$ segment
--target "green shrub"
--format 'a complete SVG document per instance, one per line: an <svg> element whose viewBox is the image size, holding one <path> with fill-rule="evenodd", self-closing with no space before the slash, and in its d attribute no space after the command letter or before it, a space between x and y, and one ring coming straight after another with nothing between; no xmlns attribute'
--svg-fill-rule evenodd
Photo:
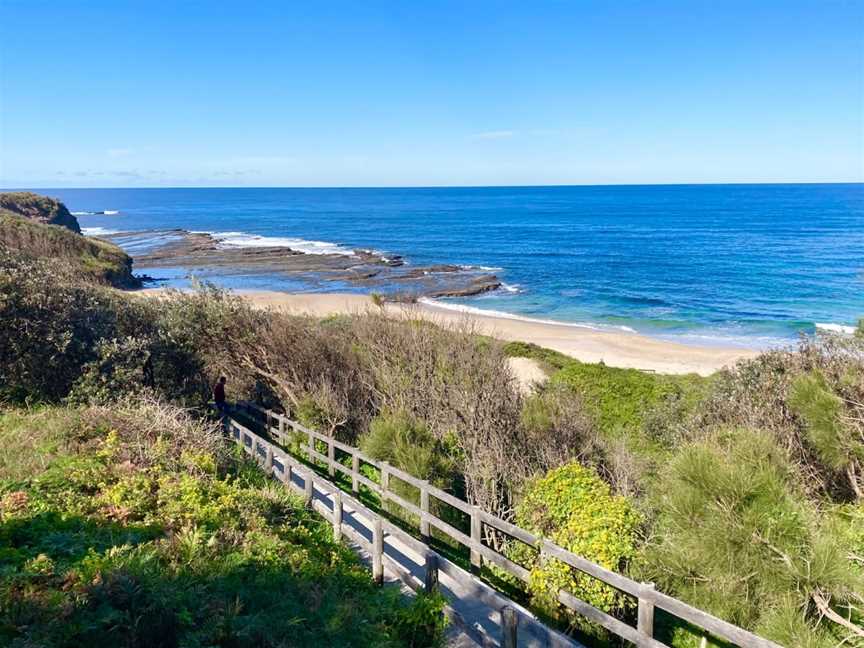
<svg viewBox="0 0 864 648"><path fill-rule="evenodd" d="M636 554L637 532L641 517L626 498L612 495L609 487L592 469L574 462L551 471L545 476L530 482L516 510L515 523L525 529L610 570L621 571ZM560 588L608 613L619 612L628 607L628 600L613 588L550 557L545 563L534 562L531 566L529 589L534 602L551 614L557 615L558 607L556 595ZM511 559L521 563L532 557L525 545L514 542L510 548ZM571 622L587 629L584 620L570 618Z"/></svg>
<svg viewBox="0 0 864 648"><path fill-rule="evenodd" d="M688 423L689 431L685 438L698 440L723 427L743 427L768 431L780 447L788 449L790 458L796 468L795 476L809 497L815 501L826 498L837 503L861 498L863 488L859 456L864 430L864 344L861 338L835 336L819 336L815 338L803 338L796 349L773 350L718 373L708 396L700 407L698 415ZM851 471L841 467L844 452L855 464Z"/></svg>
<svg viewBox="0 0 864 648"><path fill-rule="evenodd" d="M821 372L815 371L798 376L793 382L789 401L791 409L803 419L806 429L807 439L818 455L821 461L834 470L848 474L852 480L852 485L860 491L858 472L864 459L864 435L853 429L855 418L846 414L844 400L833 392ZM864 431L864 420L858 424Z"/></svg>
<svg viewBox="0 0 864 648"><path fill-rule="evenodd" d="M372 458L386 462L418 478L427 480L440 487L448 487L453 470L453 466L445 450L422 422L410 418L407 414L400 412L395 413L385 412L372 420L368 433L361 438L360 448Z"/></svg>
<svg viewBox="0 0 864 648"><path fill-rule="evenodd" d="M861 571L848 561L847 534L837 532L842 525L834 516L815 511L797 491L793 466L769 433L745 430L718 431L709 438L680 448L658 478L652 495L658 516L642 561L641 577L655 581L659 588L733 623L761 633L786 645L809 645L798 636L807 627L807 641L821 641L831 623L822 623L814 602L824 599L842 615L850 613L850 606L861 595ZM797 609L800 617L794 624L789 623L791 609Z"/></svg>
<svg viewBox="0 0 864 648"><path fill-rule="evenodd" d="M11 439L11 429L32 448L53 448L28 476L0 464L0 644L20 646L277 646L287 642L294 646L438 646L443 633L442 600L439 596L404 599L398 588L378 588L350 549L332 540L332 528L281 487L272 484L255 465L212 453L223 444L218 428L193 422L184 412L152 402L130 402L110 408L15 410L0 417L0 438Z"/></svg>
<svg viewBox="0 0 864 648"><path fill-rule="evenodd" d="M692 393L696 399L705 380L696 375L680 376L671 376L650 373L633 369L624 369L609 367L603 364L590 364L573 360L552 377L552 381L564 384L577 391L594 411L601 429L604 433L615 435L625 432L640 430L645 422L647 415L662 404L666 398L681 398Z"/></svg>

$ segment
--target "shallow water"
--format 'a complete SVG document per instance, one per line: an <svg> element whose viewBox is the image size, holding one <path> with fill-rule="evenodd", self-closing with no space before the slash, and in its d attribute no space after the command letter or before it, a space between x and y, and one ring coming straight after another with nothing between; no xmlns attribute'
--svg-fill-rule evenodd
<svg viewBox="0 0 864 648"><path fill-rule="evenodd" d="M313 253L347 253L357 246L405 256L411 264L450 263L494 268L506 287L490 295L447 301L451 307L492 310L516 316L634 330L656 336L700 344L743 344L760 347L791 341L798 332L813 332L818 324L851 327L864 312L864 184L829 185L713 185L504 188L348 189L160 189L40 190L60 198L75 212L116 211L120 213L78 216L83 227L105 231L180 228L218 233L226 245L284 244ZM347 290L347 286L305 278L242 276L223 280L232 287L292 290ZM154 272L174 285L183 283L186 269Z"/></svg>

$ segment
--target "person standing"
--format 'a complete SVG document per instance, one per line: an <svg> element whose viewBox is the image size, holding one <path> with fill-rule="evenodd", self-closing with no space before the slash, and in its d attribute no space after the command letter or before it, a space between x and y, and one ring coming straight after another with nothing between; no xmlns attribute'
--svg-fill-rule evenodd
<svg viewBox="0 0 864 648"><path fill-rule="evenodd" d="M226 396L225 392L226 376L221 376L213 388L213 396L216 407L222 417L227 413Z"/></svg>

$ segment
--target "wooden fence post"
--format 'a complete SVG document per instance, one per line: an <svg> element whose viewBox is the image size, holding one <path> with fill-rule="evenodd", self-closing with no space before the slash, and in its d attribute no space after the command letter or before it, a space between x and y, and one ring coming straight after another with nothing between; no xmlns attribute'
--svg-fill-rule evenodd
<svg viewBox="0 0 864 648"><path fill-rule="evenodd" d="M308 436L308 456L309 462L313 465L315 465L315 459L313 453L315 449L314 437L310 429Z"/></svg>
<svg viewBox="0 0 864 648"><path fill-rule="evenodd" d="M273 466L273 456L274 458L272 446L268 444L267 448L267 452L265 462L265 471L269 476L272 472Z"/></svg>
<svg viewBox="0 0 864 648"><path fill-rule="evenodd" d="M389 464L386 462L381 462L380 473L380 483L382 491L382 505L386 498L385 494L389 491L389 481L390 477L389 468Z"/></svg>
<svg viewBox="0 0 864 648"><path fill-rule="evenodd" d="M501 610L501 627L502 637L501 644L502 648L517 648L518 632L518 618L516 610L510 606L504 606Z"/></svg>
<svg viewBox="0 0 864 648"><path fill-rule="evenodd" d="M335 474L335 469L334 465L335 461L335 453L334 442L332 438L328 438L328 475L332 478Z"/></svg>
<svg viewBox="0 0 864 648"><path fill-rule="evenodd" d="M278 419L278 434L280 442L285 443L284 434L285 436L285 419L281 415Z"/></svg>
<svg viewBox="0 0 864 648"><path fill-rule="evenodd" d="M470 550L470 557L471 567L473 572L479 572L482 567L482 558L480 552L475 548L474 544L480 544L481 540L482 522L480 516L480 511L479 506L473 505L471 515L471 532L472 546Z"/></svg>
<svg viewBox="0 0 864 648"><path fill-rule="evenodd" d="M378 585L383 584L383 529L381 519L376 516L373 523L372 561L373 565L372 569L373 581Z"/></svg>
<svg viewBox="0 0 864 648"><path fill-rule="evenodd" d="M352 491L355 495L359 493L359 481L358 476L360 468L360 462L359 457L355 452L352 456Z"/></svg>
<svg viewBox="0 0 864 648"><path fill-rule="evenodd" d="M422 513L425 514L429 513L429 493L428 488L425 486L420 488L420 508ZM430 535L430 525L423 515L421 515L420 526L420 530L421 538L424 543L428 543Z"/></svg>
<svg viewBox="0 0 864 648"><path fill-rule="evenodd" d="M312 507L313 495L314 491L313 490L313 477L312 479L313 472L311 469L307 469L304 478L304 501L306 506L310 508Z"/></svg>
<svg viewBox="0 0 864 648"><path fill-rule="evenodd" d="M334 540L338 543L341 539L341 530L343 515L343 505L341 491L336 488L332 494L333 500L333 522Z"/></svg>
<svg viewBox="0 0 864 648"><path fill-rule="evenodd" d="M653 638L654 614L654 603L640 595L638 602L638 622L637 629L639 633L647 638ZM655 586L654 583L645 583L641 585L640 590L654 590Z"/></svg>
<svg viewBox="0 0 864 648"><path fill-rule="evenodd" d="M427 551L425 555L425 573L424 588L426 593L433 593L437 591L438 587L438 580L439 576L438 571L438 555L431 551Z"/></svg>

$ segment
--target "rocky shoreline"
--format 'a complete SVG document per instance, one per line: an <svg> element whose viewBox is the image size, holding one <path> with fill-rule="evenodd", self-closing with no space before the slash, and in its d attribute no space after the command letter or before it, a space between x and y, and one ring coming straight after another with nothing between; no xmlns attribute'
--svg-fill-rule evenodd
<svg viewBox="0 0 864 648"><path fill-rule="evenodd" d="M112 233L102 237L124 247L133 257L136 270L148 272L162 268L183 268L199 276L279 275L333 282L366 288L371 292L379 292L387 301L412 302L421 297L468 297L500 289L503 283L496 275L450 264L437 264L425 266L409 266L403 257L391 255L386 256L369 250L358 249L342 254L313 254L282 246L260 246L250 247L225 244L210 234L175 229Z"/></svg>

